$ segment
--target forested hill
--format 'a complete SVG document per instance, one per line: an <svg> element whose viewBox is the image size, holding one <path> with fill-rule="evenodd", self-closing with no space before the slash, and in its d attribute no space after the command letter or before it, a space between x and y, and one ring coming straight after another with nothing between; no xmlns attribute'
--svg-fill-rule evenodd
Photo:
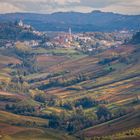
<svg viewBox="0 0 140 140"><path fill-rule="evenodd" d="M137 30L139 29L140 21L140 15L124 15L108 12L94 11L90 13L69 12L59 12L51 14L45 14L25 13L19 13L5 14L1 14L0 16L0 20L3 21L10 21L22 19L25 23L30 24L38 30L45 31L67 31L69 27L71 27L73 31L79 32L90 31L110 31L126 29L130 29Z"/></svg>
<svg viewBox="0 0 140 140"><path fill-rule="evenodd" d="M3 23L0 23L0 39L7 40L32 40L32 39L36 40L41 38L41 37L37 35L32 32L33 28L32 27L27 29L24 28L24 29L18 26L17 23L7 22Z"/></svg>
<svg viewBox="0 0 140 140"><path fill-rule="evenodd" d="M133 37L131 41L132 44L140 44L140 32L137 32Z"/></svg>

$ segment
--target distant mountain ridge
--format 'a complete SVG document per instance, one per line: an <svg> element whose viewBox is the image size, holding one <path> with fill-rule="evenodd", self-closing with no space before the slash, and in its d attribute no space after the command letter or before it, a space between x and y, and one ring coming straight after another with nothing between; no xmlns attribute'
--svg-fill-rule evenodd
<svg viewBox="0 0 140 140"><path fill-rule="evenodd" d="M136 30L140 29L140 15L126 15L118 14L110 12L93 11L90 13L68 12L60 12L49 14L45 14L25 13L18 13L4 14L0 14L0 21L13 21L22 19L25 23L30 24L37 29L43 31L67 31L70 26L74 32L78 32L97 31L110 31L126 29L132 30Z"/></svg>

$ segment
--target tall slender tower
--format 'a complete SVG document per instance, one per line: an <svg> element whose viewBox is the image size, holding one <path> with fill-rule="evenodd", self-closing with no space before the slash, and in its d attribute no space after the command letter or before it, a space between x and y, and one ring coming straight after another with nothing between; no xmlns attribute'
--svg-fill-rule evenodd
<svg viewBox="0 0 140 140"><path fill-rule="evenodd" d="M72 41L72 32L70 27L69 30L69 40Z"/></svg>

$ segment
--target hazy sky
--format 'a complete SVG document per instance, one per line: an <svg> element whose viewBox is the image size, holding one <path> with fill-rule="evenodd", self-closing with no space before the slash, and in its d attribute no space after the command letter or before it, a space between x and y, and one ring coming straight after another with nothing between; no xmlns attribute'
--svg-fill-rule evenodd
<svg viewBox="0 0 140 140"><path fill-rule="evenodd" d="M85 12L89 12L95 10L109 11L126 14L140 14L140 0L0 0L0 13L20 12L26 12L45 13L50 13L60 11L72 11Z"/></svg>

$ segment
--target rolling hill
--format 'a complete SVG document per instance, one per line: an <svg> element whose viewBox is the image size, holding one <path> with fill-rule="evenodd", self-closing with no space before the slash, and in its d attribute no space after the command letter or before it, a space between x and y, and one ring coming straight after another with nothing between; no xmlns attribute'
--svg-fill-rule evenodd
<svg viewBox="0 0 140 140"><path fill-rule="evenodd" d="M24 30L20 27L17 25L16 25L15 21L11 21L11 23L7 22L0 23L0 39L3 40L9 40L7 41L14 40L14 41L19 40L23 41L26 40L36 40L41 39L41 37L33 33L32 30L33 30L32 27L28 29L24 29Z"/></svg>

